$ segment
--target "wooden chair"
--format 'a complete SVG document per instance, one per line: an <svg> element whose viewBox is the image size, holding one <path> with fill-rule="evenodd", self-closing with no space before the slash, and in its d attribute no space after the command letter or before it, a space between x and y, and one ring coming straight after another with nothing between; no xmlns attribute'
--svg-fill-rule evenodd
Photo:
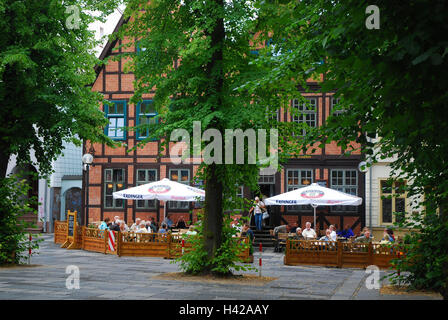
<svg viewBox="0 0 448 320"><path fill-rule="evenodd" d="M288 237L288 233L278 233L277 239L278 243L279 252L282 252L286 245L286 241Z"/></svg>

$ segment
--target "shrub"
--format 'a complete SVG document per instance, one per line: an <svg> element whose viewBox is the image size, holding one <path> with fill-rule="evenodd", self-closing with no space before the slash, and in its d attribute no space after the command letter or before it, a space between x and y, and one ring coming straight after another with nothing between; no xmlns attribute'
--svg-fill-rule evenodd
<svg viewBox="0 0 448 320"><path fill-rule="evenodd" d="M27 197L30 188L25 179L21 180L16 177L12 176L0 180L0 264L18 264L23 262L28 256L28 248L37 249L41 240L34 236L30 246L28 239L28 235L24 230L29 227L35 227L32 223L19 220L21 216L27 213L38 214L31 206L37 203L37 199Z"/></svg>

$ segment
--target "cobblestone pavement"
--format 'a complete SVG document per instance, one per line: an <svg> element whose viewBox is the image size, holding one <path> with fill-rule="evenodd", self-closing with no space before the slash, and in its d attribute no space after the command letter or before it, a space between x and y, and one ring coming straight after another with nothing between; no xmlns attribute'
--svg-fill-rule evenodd
<svg viewBox="0 0 448 320"><path fill-rule="evenodd" d="M392 296L380 295L378 290L366 288L366 279L369 275L365 270L348 268L344 269L304 266L284 266L282 253L275 253L270 249L263 253L263 262L262 275L278 279L260 286L233 284L222 284L155 279L152 277L163 273L180 271L177 265L166 259L146 257L122 257L78 250L66 250L53 243L53 234L42 235L45 241L41 243L40 253L31 259L32 267L0 268L0 299L13 300L18 299L33 300L88 299L99 300L106 299L123 300L127 299L138 300L162 299L167 300L289 300L308 299L323 300L338 299L342 300L355 299L384 300L395 299L435 299L427 296ZM66 281L70 274L66 274L66 267L72 265L79 267L80 288L69 290L66 286ZM254 259L257 265L259 255L255 252ZM257 274L254 270L246 273Z"/></svg>

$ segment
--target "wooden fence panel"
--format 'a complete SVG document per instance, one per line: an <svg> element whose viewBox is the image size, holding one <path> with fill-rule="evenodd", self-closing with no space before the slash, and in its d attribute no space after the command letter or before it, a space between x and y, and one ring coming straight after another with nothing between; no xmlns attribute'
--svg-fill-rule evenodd
<svg viewBox="0 0 448 320"><path fill-rule="evenodd" d="M188 241L188 237L176 236L172 236L170 242L169 259L181 257L182 253L182 240L184 240L184 253L190 252L192 244ZM248 246L238 255L242 262L247 263L253 263L253 255L250 254L249 241L248 237L234 237L235 241L237 241L242 245Z"/></svg>
<svg viewBox="0 0 448 320"><path fill-rule="evenodd" d="M160 257L169 258L170 237L172 237L168 234L150 233L122 233L119 239L119 247L118 256L143 256Z"/></svg>
<svg viewBox="0 0 448 320"><path fill-rule="evenodd" d="M284 261L285 265L310 265L329 266L346 267L365 268L370 265L375 265L381 268L390 268L390 260L398 258L397 246L363 243L326 242L310 240L292 240L288 239L286 245L286 249Z"/></svg>
<svg viewBox="0 0 448 320"><path fill-rule="evenodd" d="M393 246L382 244L373 244L373 260L372 264L377 266L381 268L388 268L391 264L391 260L399 258L400 256L399 248L397 246Z"/></svg>
<svg viewBox="0 0 448 320"><path fill-rule="evenodd" d="M339 242L342 250L342 260L341 267L364 268L371 264L371 252L369 251L370 243L345 243Z"/></svg>
<svg viewBox="0 0 448 320"><path fill-rule="evenodd" d="M67 238L67 222L65 221L55 221L54 226L54 243L58 244L62 244L66 242Z"/></svg>
<svg viewBox="0 0 448 320"><path fill-rule="evenodd" d="M337 243L333 242L317 241L308 241L302 240L292 241L288 239L286 245L285 264L289 265L308 264L326 266L338 266L338 260Z"/></svg>
<svg viewBox="0 0 448 320"><path fill-rule="evenodd" d="M83 232L82 249L88 251L98 252L101 253L105 253L106 251L107 230L101 230L94 228L89 228L83 227Z"/></svg>

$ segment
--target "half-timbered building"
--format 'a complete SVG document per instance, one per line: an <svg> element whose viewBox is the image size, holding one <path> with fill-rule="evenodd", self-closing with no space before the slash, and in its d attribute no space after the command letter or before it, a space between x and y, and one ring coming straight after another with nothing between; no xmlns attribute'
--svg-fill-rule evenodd
<svg viewBox="0 0 448 320"><path fill-rule="evenodd" d="M163 220L164 211L172 216L175 222L181 215L187 221L196 218L190 212L194 207L193 203L168 202L167 208L161 201L138 201L113 199L112 192L165 178L191 185L198 164L188 164L174 165L170 159L170 150L166 150L159 156L158 152L160 141L150 141L142 148L127 153L125 147L113 148L100 144L87 141L84 145L84 151L94 155L93 165L84 175L84 223L102 220L106 217L119 216L130 223L137 218L147 219L153 216L158 221ZM358 170L361 154L343 155L340 147L333 142L313 154L305 155L292 158L284 165L282 170L271 176L260 176L259 183L263 197L268 197L298 188L314 182L365 198L365 174ZM112 103L101 107L109 123L105 132L113 139L126 143L129 150L147 136L147 132L135 131L122 131L120 127L128 127L149 122L157 114L152 105L153 93L143 95L143 101L137 104L129 103L134 92L133 87L134 75L124 71L125 58L117 61L111 61L97 69L97 77L92 89L101 93ZM337 102L332 93L320 93L317 83L309 82L315 93L302 93L314 108L310 110L297 100L291 100L291 107L306 112L303 116L295 116L288 110L280 110L277 115L279 121L288 121L305 122L311 126L320 126L332 112ZM317 229L323 229L334 223L339 229L348 224L357 232L365 225L365 204L357 207L317 207ZM271 216L268 222L270 226L297 222L303 226L306 221L313 221L313 209L309 206L293 206L291 207L270 207ZM102 59L122 53L137 50L134 46L120 47L128 41L119 39L107 43L100 57ZM250 198L255 196L254 192L243 186L240 191L240 196ZM121 19L117 26L116 31L125 22Z"/></svg>

